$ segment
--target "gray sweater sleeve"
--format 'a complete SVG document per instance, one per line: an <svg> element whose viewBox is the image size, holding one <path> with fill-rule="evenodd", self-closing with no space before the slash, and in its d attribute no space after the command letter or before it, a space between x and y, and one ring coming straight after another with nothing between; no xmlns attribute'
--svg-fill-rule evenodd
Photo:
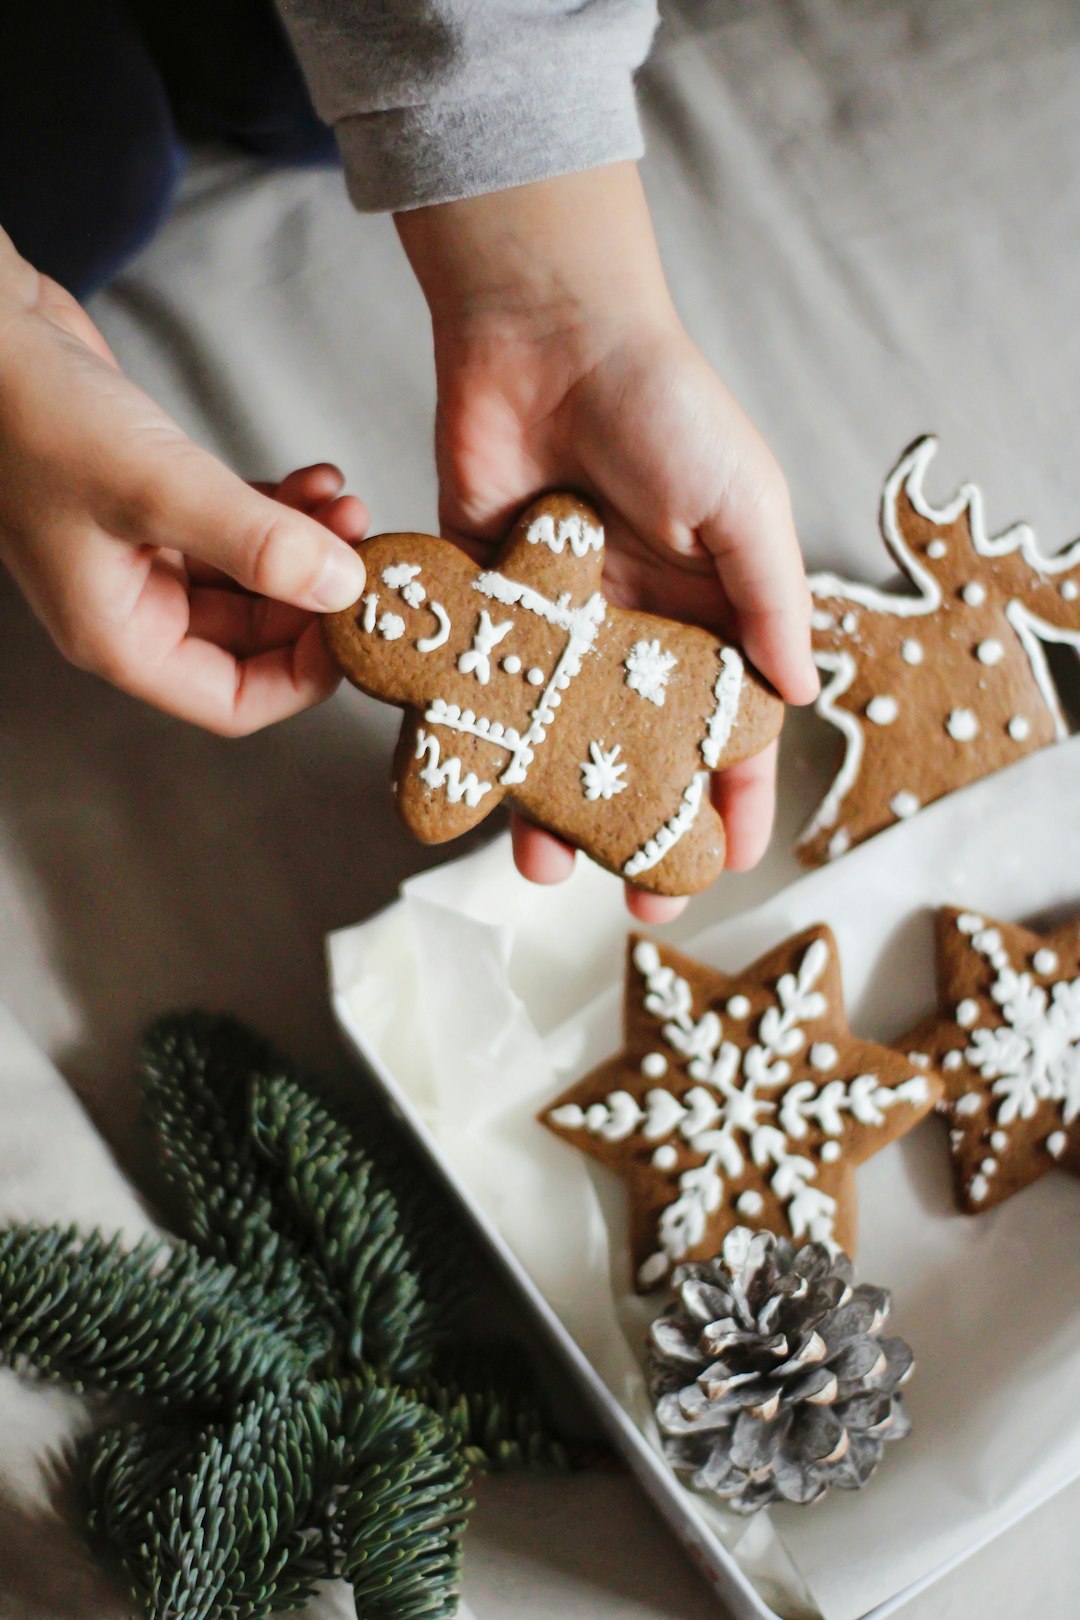
<svg viewBox="0 0 1080 1620"><path fill-rule="evenodd" d="M336 128L353 203L362 211L399 210L475 195L640 155L642 144L634 98L633 75L647 53L656 21L655 0L277 0L321 116Z"/></svg>

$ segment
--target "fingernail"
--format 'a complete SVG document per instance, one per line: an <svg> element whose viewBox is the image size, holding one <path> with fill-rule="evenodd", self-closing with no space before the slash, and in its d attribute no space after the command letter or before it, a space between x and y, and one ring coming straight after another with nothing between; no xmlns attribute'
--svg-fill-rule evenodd
<svg viewBox="0 0 1080 1620"><path fill-rule="evenodd" d="M347 608L357 601L363 590L366 578L365 569L358 555L345 544L336 544L328 551L321 573L311 594L312 603L318 608L328 611L337 611Z"/></svg>

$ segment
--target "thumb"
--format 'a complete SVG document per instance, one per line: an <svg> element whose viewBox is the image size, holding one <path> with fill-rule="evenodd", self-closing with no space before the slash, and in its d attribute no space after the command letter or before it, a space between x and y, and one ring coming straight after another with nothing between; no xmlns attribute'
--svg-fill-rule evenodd
<svg viewBox="0 0 1080 1620"><path fill-rule="evenodd" d="M365 585L365 568L352 547L314 519L254 489L209 453L181 439L163 457L155 458L153 478L128 515L126 539L174 550L213 566L253 593L316 612L339 611L357 601Z"/></svg>

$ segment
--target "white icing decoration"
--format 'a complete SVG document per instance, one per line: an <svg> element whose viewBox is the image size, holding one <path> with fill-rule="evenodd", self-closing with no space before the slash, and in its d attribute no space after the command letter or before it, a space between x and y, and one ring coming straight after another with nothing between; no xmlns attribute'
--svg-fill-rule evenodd
<svg viewBox="0 0 1080 1620"><path fill-rule="evenodd" d="M811 627L820 632L832 629L836 622L834 616L827 611L813 606L811 610Z"/></svg>
<svg viewBox="0 0 1080 1620"><path fill-rule="evenodd" d="M1002 948L1002 937L999 930L991 928L983 928L975 931L972 942L976 950L983 954L989 956Z"/></svg>
<svg viewBox="0 0 1080 1620"><path fill-rule="evenodd" d="M969 1197L975 1202L981 1202L985 1200L989 1189L986 1177L980 1173L972 1178L968 1188Z"/></svg>
<svg viewBox="0 0 1080 1620"><path fill-rule="evenodd" d="M957 919L957 927L959 932L969 935L974 935L985 927L984 919L973 913L961 913Z"/></svg>
<svg viewBox="0 0 1080 1620"><path fill-rule="evenodd" d="M947 549L946 543L939 539L935 539L929 543L926 549L926 553L929 558L933 560L942 560L947 554Z"/></svg>
<svg viewBox="0 0 1080 1620"><path fill-rule="evenodd" d="M901 653L903 660L908 664L912 666L920 665L924 659L924 650L922 644L914 638L908 638L902 643Z"/></svg>
<svg viewBox="0 0 1080 1620"><path fill-rule="evenodd" d="M910 1062L916 1067L922 1069L928 1069L930 1066L930 1056L924 1052L912 1051L907 1054L909 1063Z"/></svg>
<svg viewBox="0 0 1080 1620"><path fill-rule="evenodd" d="M956 1102L954 1106L954 1112L960 1117L970 1116L980 1111L982 1104L982 1099L978 1093L964 1093Z"/></svg>
<svg viewBox="0 0 1080 1620"><path fill-rule="evenodd" d="M678 1154L676 1149L673 1145L665 1143L657 1147L652 1156L652 1164L662 1171L670 1171L676 1167L678 1160Z"/></svg>
<svg viewBox="0 0 1080 1620"><path fill-rule="evenodd" d="M959 708L951 711L945 720L945 728L950 736L956 741L971 741L977 736L979 729L977 718L971 710L964 708Z"/></svg>
<svg viewBox="0 0 1080 1620"><path fill-rule="evenodd" d="M1031 728L1030 720L1023 716L1013 716L1008 723L1008 733L1016 741L1025 741L1030 736Z"/></svg>
<svg viewBox="0 0 1080 1620"><path fill-rule="evenodd" d="M437 622L437 631L430 636L418 638L415 644L419 652L427 654L440 648L449 638L451 623L449 616L442 604L432 599L427 605Z"/></svg>
<svg viewBox="0 0 1080 1620"><path fill-rule="evenodd" d="M995 1130L990 1137L990 1145L994 1152L999 1154L1005 1151L1008 1144L1008 1136L1003 1130Z"/></svg>
<svg viewBox="0 0 1080 1620"><path fill-rule="evenodd" d="M626 684L645 700L657 706L662 706L665 700L665 691L671 675L678 662L675 656L662 648L658 639L648 640L642 639L635 643L625 657Z"/></svg>
<svg viewBox="0 0 1080 1620"><path fill-rule="evenodd" d="M1005 655L1005 649L1001 642L995 639L988 639L979 643L976 649L976 655L979 661L987 666L993 666L999 663Z"/></svg>
<svg viewBox="0 0 1080 1620"><path fill-rule="evenodd" d="M472 584L479 593L506 606L520 606L567 633L567 640L549 681L530 714L530 724L524 732L485 717L479 718L471 711L435 698L424 715L427 720L495 743L509 753L510 759L499 780L504 786L524 783L537 746L546 739L546 728L553 721L560 693L580 671L583 657L590 648L605 617L605 602L597 591L582 606L571 607L568 593L553 602L527 585L495 572L484 572Z"/></svg>
<svg viewBox="0 0 1080 1620"><path fill-rule="evenodd" d="M728 741L737 716L744 673L743 661L733 648L722 648L719 654L720 668L714 687L714 708L708 719L706 735L701 744L701 752L706 766L711 770L716 769Z"/></svg>
<svg viewBox="0 0 1080 1620"><path fill-rule="evenodd" d="M448 801L454 805L464 799L469 808L476 808L485 794L491 790L491 783L480 780L474 772L463 773L461 757L451 756L441 763L439 739L420 728L417 733L416 759L427 758L427 762L418 773L421 779L434 790L445 788Z"/></svg>
<svg viewBox="0 0 1080 1620"><path fill-rule="evenodd" d="M1032 959L1032 964L1036 972L1041 975L1048 976L1056 972L1059 966L1059 958L1053 950L1043 947L1035 952Z"/></svg>
<svg viewBox="0 0 1080 1620"><path fill-rule="evenodd" d="M502 659L502 668L507 674L514 675L518 674L522 668L520 659L516 654L511 654Z"/></svg>
<svg viewBox="0 0 1080 1620"><path fill-rule="evenodd" d="M841 621L841 627L844 632L849 635L853 635L857 627L857 621L856 616L852 613L848 612L843 615Z"/></svg>
<svg viewBox="0 0 1080 1620"><path fill-rule="evenodd" d="M398 639L405 633L405 620L400 616L391 612L384 612L378 619L376 627L378 632L385 640L392 641Z"/></svg>
<svg viewBox="0 0 1080 1620"><path fill-rule="evenodd" d="M890 801L890 808L899 819L905 819L917 813L920 808L920 802L916 795L907 790L900 790Z"/></svg>
<svg viewBox="0 0 1080 1620"><path fill-rule="evenodd" d="M899 706L896 699L888 695L879 695L870 700L866 708L867 718L873 723L880 726L886 726L892 724L897 718L899 711Z"/></svg>
<svg viewBox="0 0 1080 1620"><path fill-rule="evenodd" d="M654 1282L706 1236L708 1217L722 1207L726 1183L744 1176L748 1161L765 1172L795 1237L832 1242L836 1201L815 1185L818 1165L791 1144L808 1140L814 1131L838 1139L851 1121L868 1126L882 1126L891 1107L925 1103L929 1095L925 1076L915 1074L894 1088L881 1085L874 1074L860 1074L849 1081L804 1079L791 1084L791 1059L807 1047L804 1025L827 1015L828 1003L818 987L830 962L828 942L818 938L806 948L794 971L779 976L773 1001L760 1016L754 1043L744 1050L725 1037L720 1015L711 1008L695 1018L691 984L663 961L652 941L638 941L631 960L645 980L643 1009L659 1023L664 1041L685 1062L690 1088L680 1097L669 1091L650 1091L632 1113L621 1092L570 1117L562 1108L549 1115L554 1123L621 1141L612 1132L639 1133L649 1142L675 1135L705 1161L678 1176L678 1197L660 1214L658 1250L638 1273L642 1284ZM819 1150L823 1162L835 1162L841 1147L834 1141L836 1152ZM757 1212L736 1200L736 1208L748 1214ZM777 1100L767 1094L787 1085Z"/></svg>
<svg viewBox="0 0 1080 1620"><path fill-rule="evenodd" d="M963 1062L963 1058L962 1053L958 1050L950 1050L942 1059L942 1068L947 1071L952 1072L961 1067Z"/></svg>
<svg viewBox="0 0 1080 1620"><path fill-rule="evenodd" d="M726 1002L726 1011L733 1020L743 1020L748 1016L751 1010L751 1001L743 994L737 993Z"/></svg>
<svg viewBox="0 0 1080 1620"><path fill-rule="evenodd" d="M820 1156L825 1163L835 1163L840 1159L842 1151L840 1144L836 1141L830 1139L823 1143L820 1150Z"/></svg>
<svg viewBox="0 0 1080 1620"><path fill-rule="evenodd" d="M829 859L834 859L843 855L850 847L850 836L845 829L839 829L830 840L828 848Z"/></svg>
<svg viewBox="0 0 1080 1620"><path fill-rule="evenodd" d="M1068 1143L1068 1139L1064 1131L1055 1131L1046 1139L1046 1146L1049 1153L1055 1158L1059 1158L1066 1150Z"/></svg>
<svg viewBox="0 0 1080 1620"><path fill-rule="evenodd" d="M998 1167L998 1161L990 1156L980 1161L980 1172L989 1178L996 1174Z"/></svg>
<svg viewBox="0 0 1080 1620"><path fill-rule="evenodd" d="M967 513L972 542L979 556L994 558L1019 552L1030 569L1041 578L1070 571L1080 563L1080 539L1054 557L1041 554L1029 525L1019 524L994 537L987 533L981 491L972 484L964 485L944 507L934 507L923 492L927 469L937 450L937 440L930 435L913 446L897 464L885 485L881 507L882 530L890 554L916 587L915 594L895 594L824 573L811 576L810 585L815 598L846 599L874 612L909 620L935 612L942 604L942 591L932 572L909 547L901 531L899 517L901 491L917 513L943 529ZM838 822L841 805L858 776L862 754L862 730L857 717L837 707L837 700L849 689L857 670L851 655L822 650L813 654L819 669L834 676L823 688L816 705L817 713L844 733L846 748L843 765L825 798L798 838L801 847ZM1056 737L1063 738L1068 731L1039 639L1067 643L1080 651L1080 630L1064 630L1046 623L1017 602L1009 602L1004 612L1019 636L1043 698L1053 717ZM975 607L987 600L985 586L972 580L961 591L964 601ZM1066 580L1060 588L1070 601L1080 594L1080 585ZM1064 584L1075 587L1066 594Z"/></svg>
<svg viewBox="0 0 1080 1620"><path fill-rule="evenodd" d="M970 998L966 998L958 1004L955 1013L956 1023L963 1028L970 1028L977 1023L979 1015L979 1007L978 1002Z"/></svg>
<svg viewBox="0 0 1080 1620"><path fill-rule="evenodd" d="M650 839L623 864L623 874L631 879L658 864L693 825L700 807L708 777L706 772L698 772L684 792L679 809Z"/></svg>
<svg viewBox="0 0 1080 1620"><path fill-rule="evenodd" d="M383 582L388 588L400 590L419 577L421 570L420 565L414 565L407 562L389 565L383 569L381 577Z"/></svg>
<svg viewBox="0 0 1080 1620"><path fill-rule="evenodd" d="M1060 587L1060 594L1063 599L1069 601L1075 601L1080 595L1080 587L1075 580L1065 580Z"/></svg>
<svg viewBox="0 0 1080 1620"><path fill-rule="evenodd" d="M473 674L481 685L489 684L491 674L491 654L494 648L514 628L512 620L494 624L487 610L481 609L471 648L462 652L457 660L457 668L461 674Z"/></svg>
<svg viewBox="0 0 1080 1620"><path fill-rule="evenodd" d="M582 559L590 552L599 552L603 546L604 536L602 529L590 523L577 512L559 519L557 526L551 514L545 513L531 523L526 532L526 540L532 544L542 544L555 554L560 556L568 545L574 556Z"/></svg>
<svg viewBox="0 0 1080 1620"><path fill-rule="evenodd" d="M534 666L527 671L526 679L529 684L535 686L541 686L544 682L544 673L541 668Z"/></svg>
<svg viewBox="0 0 1080 1620"><path fill-rule="evenodd" d="M375 629L377 618L378 597L377 593L367 593L363 599L363 605L362 628L364 632L371 633Z"/></svg>
<svg viewBox="0 0 1080 1620"><path fill-rule="evenodd" d="M816 1042L810 1047L809 1058L811 1066L820 1071L826 1071L835 1067L838 1060L838 1053L836 1047L830 1042Z"/></svg>
<svg viewBox="0 0 1080 1620"><path fill-rule="evenodd" d="M964 1057L989 1082L995 1108L995 1124L1004 1127L1019 1119L1030 1120L1045 1101L1057 1105L1064 1126L1070 1126L1080 1113L1080 977L1056 982L1048 989L1035 983L1032 974L1008 966L998 969L988 993L1002 1014L1002 1022L992 1027L973 1027ZM988 937L996 935L996 930L974 935L973 948L986 957Z"/></svg>
<svg viewBox="0 0 1080 1620"><path fill-rule="evenodd" d="M741 1215L753 1218L759 1216L764 1208L764 1199L760 1192L754 1189L748 1189L740 1194L735 1204L736 1211Z"/></svg>
<svg viewBox="0 0 1080 1620"><path fill-rule="evenodd" d="M642 1074L646 1077L655 1079L662 1078L668 1070L668 1061L662 1053L652 1051L643 1058L640 1066Z"/></svg>
<svg viewBox="0 0 1080 1620"><path fill-rule="evenodd" d="M591 741L589 747L590 758L579 766L582 774L584 796L588 801L609 800L629 786L623 778L627 768L626 764L618 761L621 746L617 744L609 751L605 753L603 741Z"/></svg>

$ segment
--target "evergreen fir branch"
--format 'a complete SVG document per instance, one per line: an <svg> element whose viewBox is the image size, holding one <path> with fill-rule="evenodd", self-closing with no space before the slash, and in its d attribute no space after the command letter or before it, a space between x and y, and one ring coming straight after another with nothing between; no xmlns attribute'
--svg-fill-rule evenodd
<svg viewBox="0 0 1080 1620"><path fill-rule="evenodd" d="M185 1234L206 1253L263 1282L280 1325L310 1343L313 1351L327 1351L342 1327L334 1296L320 1270L309 1265L302 1235L283 1222L261 1156L256 1152L250 1130L250 1090L253 1076L273 1070L280 1062L271 1045L232 1019L197 1012L160 1018L144 1035L138 1066L146 1121L153 1133L161 1168L179 1206Z"/></svg>
<svg viewBox="0 0 1080 1620"><path fill-rule="evenodd" d="M543 1394L520 1350L513 1346L486 1343L461 1346L441 1356L433 1369L415 1385L417 1395L441 1417L456 1437L463 1457L470 1465L491 1473L527 1468L564 1473L572 1467L571 1455L551 1423Z"/></svg>
<svg viewBox="0 0 1080 1620"><path fill-rule="evenodd" d="M120 1240L58 1227L40 1229L15 1227L0 1231L0 1360L82 1391L132 1395L158 1402L179 1402L216 1411L254 1386L283 1389L305 1372L309 1356L294 1342L251 1316L237 1293L237 1276L184 1244L173 1247L151 1237L126 1250Z"/></svg>

